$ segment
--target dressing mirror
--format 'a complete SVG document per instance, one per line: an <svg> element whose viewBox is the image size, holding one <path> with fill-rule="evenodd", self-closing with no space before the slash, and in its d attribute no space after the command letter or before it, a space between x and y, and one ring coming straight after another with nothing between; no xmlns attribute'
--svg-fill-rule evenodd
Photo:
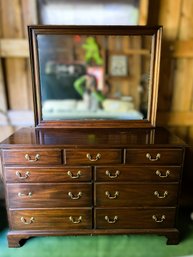
<svg viewBox="0 0 193 257"><path fill-rule="evenodd" d="M109 128L150 127L155 126L156 120L159 66L160 56L161 32L161 27L133 26L29 26L29 33L30 49L33 83L34 103L35 119L36 127L65 127L70 128L74 127Z"/></svg>

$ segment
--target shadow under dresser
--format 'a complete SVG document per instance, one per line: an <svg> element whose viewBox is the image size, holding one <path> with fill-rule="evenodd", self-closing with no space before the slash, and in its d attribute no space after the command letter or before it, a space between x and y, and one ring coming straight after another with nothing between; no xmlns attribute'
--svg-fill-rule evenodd
<svg viewBox="0 0 193 257"><path fill-rule="evenodd" d="M168 238L167 244L179 244L179 232L177 225L181 179L182 175L185 149L185 143L162 128L144 129L97 129L45 129L23 128L1 143L1 152L3 167L3 175L6 192L6 199L9 224L8 242L10 247L19 247L22 240L35 236L45 236L80 235L86 234L91 235L114 234L154 234L163 235Z"/></svg>

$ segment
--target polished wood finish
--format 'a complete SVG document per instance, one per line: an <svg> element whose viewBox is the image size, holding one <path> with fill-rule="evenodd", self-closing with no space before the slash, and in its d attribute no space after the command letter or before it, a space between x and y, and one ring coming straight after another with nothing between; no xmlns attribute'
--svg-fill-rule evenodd
<svg viewBox="0 0 193 257"><path fill-rule="evenodd" d="M53 167L41 167L43 166L37 167L30 167L30 166L26 168L21 166L15 167L9 167L11 166L3 168L5 169L5 178L6 182L11 183L28 183L35 182L33 183L44 182L79 182L90 181L92 177L91 168L92 167L84 166L77 166Z"/></svg>
<svg viewBox="0 0 193 257"><path fill-rule="evenodd" d="M98 182L104 181L105 182L114 182L127 181L134 182L138 181L147 182L151 181L152 182L163 182L163 183L167 182L178 181L180 177L181 167L179 166L154 166L156 165L150 166L145 166L144 165L142 169L141 166L136 166L118 165L116 166L105 166L95 167L95 181Z"/></svg>
<svg viewBox="0 0 193 257"><path fill-rule="evenodd" d="M11 226L13 230L54 230L75 229L73 230L80 229L92 229L92 210L88 208L80 209L70 209L48 209L30 210L24 209L26 210L18 210L20 209L10 211L11 222ZM21 217L24 217L25 221L31 224L25 224L21 221ZM34 220L30 223L30 220L33 216ZM69 218L72 217L72 219Z"/></svg>
<svg viewBox="0 0 193 257"><path fill-rule="evenodd" d="M171 185L163 184L138 184L120 183L114 184L116 183L107 184L109 183L101 183L99 184L95 184L95 197L96 195L95 204L98 207L107 207L111 206L111 207L142 206L146 207L147 206L174 206L177 204L177 200L178 184L169 184ZM156 196L155 192L159 192ZM109 192L108 196L106 192Z"/></svg>
<svg viewBox="0 0 193 257"><path fill-rule="evenodd" d="M24 208L55 207L87 207L91 206L92 202L92 190L90 182L86 184L84 183L80 184L76 183L70 184L64 184L60 183L56 184L52 183L40 183L38 184L7 184L7 188L8 196L9 201L8 201L10 208Z"/></svg>
<svg viewBox="0 0 193 257"><path fill-rule="evenodd" d="M179 242L179 231L176 224L179 205L179 199L185 150L186 146L181 140L162 128L144 129L122 129L118 130L110 129L105 130L79 129L66 130L58 129L38 129L26 128L18 131L1 143L3 175L6 191L6 199L10 230L8 234L9 247L19 247L22 240L32 236L38 236L98 234L141 234L154 233L168 237L168 243L175 244ZM24 157L27 153L33 160L38 153L42 157L32 163ZM159 152L161 156L158 161L152 161L145 156L148 152L154 160ZM96 156L100 153L100 158Z"/></svg>
<svg viewBox="0 0 193 257"><path fill-rule="evenodd" d="M74 150L66 150L64 153L65 157L66 155L66 161L65 159L66 164L71 165L77 164L90 165L111 164L115 164L122 163L122 150L120 149L99 149L95 150L91 149L86 149L76 150L72 149ZM96 157L99 156L98 158Z"/></svg>
<svg viewBox="0 0 193 257"><path fill-rule="evenodd" d="M99 209L97 208L95 212L96 217L95 222L96 220L96 229L117 229L122 228L127 229L125 228L134 229L139 229L167 228L172 227L174 226L175 216L175 212L176 212L175 208L152 208L154 209L149 208L143 209L139 208L137 209L133 208L115 209ZM115 223L109 223L105 218L106 216L109 217L110 221ZM153 215L161 222L157 222L153 219ZM165 218L162 223L162 219L161 219L164 214ZM116 216L117 216L117 220L114 222Z"/></svg>
<svg viewBox="0 0 193 257"><path fill-rule="evenodd" d="M37 150L31 149L27 149L29 150L4 150L3 153L3 157L4 163L9 164L21 164L26 165L49 164L61 164L61 150L57 149L53 150L43 150L39 149ZM26 158L26 155L28 155L28 158ZM35 156L39 156L38 158Z"/></svg>

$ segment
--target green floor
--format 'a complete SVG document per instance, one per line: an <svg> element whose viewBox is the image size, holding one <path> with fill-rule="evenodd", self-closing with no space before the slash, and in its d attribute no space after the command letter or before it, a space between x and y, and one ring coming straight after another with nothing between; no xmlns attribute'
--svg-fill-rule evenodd
<svg viewBox="0 0 193 257"><path fill-rule="evenodd" d="M189 212L186 212L181 218L182 221L183 239L179 245L169 246L165 244L167 238L154 235L140 235L118 236L80 236L48 237L44 237L32 238L27 241L23 247L19 248L8 248L6 236L7 228L4 228L6 223L4 219L3 211L1 208L0 233L0 257L64 257L113 257L117 256L122 257L170 257L193 256L193 221L190 221L189 216Z"/></svg>

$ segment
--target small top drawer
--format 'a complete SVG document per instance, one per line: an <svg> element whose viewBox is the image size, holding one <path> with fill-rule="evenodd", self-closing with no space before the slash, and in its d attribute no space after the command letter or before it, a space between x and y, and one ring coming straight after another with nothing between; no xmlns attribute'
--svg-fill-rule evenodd
<svg viewBox="0 0 193 257"><path fill-rule="evenodd" d="M67 149L65 153L66 157L66 164L81 164L88 165L109 164L118 164L122 163L122 150L120 149L81 149L77 150Z"/></svg>
<svg viewBox="0 0 193 257"><path fill-rule="evenodd" d="M178 165L176 164L181 164L183 159L183 150L181 149L163 149L156 148L158 149L127 149L126 152L126 163L131 164L173 164Z"/></svg>
<svg viewBox="0 0 193 257"><path fill-rule="evenodd" d="M48 149L44 150L40 149L28 149L24 150L3 150L2 156L3 154L3 160L4 164L15 164L34 165L45 164L43 165L52 164L60 164L62 163L62 159L61 150L59 149Z"/></svg>

